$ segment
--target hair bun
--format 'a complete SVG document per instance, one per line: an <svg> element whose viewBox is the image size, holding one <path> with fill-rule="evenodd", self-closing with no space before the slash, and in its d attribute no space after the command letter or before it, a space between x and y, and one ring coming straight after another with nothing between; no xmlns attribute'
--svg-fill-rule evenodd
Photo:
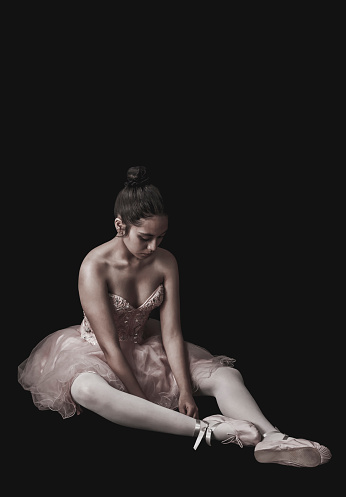
<svg viewBox="0 0 346 497"><path fill-rule="evenodd" d="M135 167L130 167L127 172L127 181L125 182L125 186L128 187L132 187L143 186L149 182L149 178L146 167L142 166L133 166Z"/></svg>

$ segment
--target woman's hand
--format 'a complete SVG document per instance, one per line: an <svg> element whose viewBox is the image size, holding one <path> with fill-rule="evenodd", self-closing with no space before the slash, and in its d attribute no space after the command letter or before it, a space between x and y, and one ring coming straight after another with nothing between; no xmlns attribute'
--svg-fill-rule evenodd
<svg viewBox="0 0 346 497"><path fill-rule="evenodd" d="M198 409L196 404L192 395L188 393L182 393L180 394L179 403L179 412L196 419L198 418Z"/></svg>

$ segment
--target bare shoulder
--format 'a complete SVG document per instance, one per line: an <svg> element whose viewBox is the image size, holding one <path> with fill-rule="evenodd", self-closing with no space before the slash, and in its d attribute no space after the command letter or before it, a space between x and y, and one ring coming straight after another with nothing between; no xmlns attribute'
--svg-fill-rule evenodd
<svg viewBox="0 0 346 497"><path fill-rule="evenodd" d="M161 249L158 259L160 266L160 273L162 274L165 292L164 301L160 309L160 316L164 321L164 316L169 316L168 320L171 324L175 322L179 313L179 276L178 265L175 256L167 250ZM165 322L167 323L167 318Z"/></svg>
<svg viewBox="0 0 346 497"><path fill-rule="evenodd" d="M106 279L107 270L108 266L108 256L107 258L108 249L107 248L108 242L91 250L86 256L82 262L80 269L79 276L79 286L92 285L104 283Z"/></svg>
<svg viewBox="0 0 346 497"><path fill-rule="evenodd" d="M175 257L172 253L167 250L162 248L158 248L156 256L156 259L157 263L164 275L167 275L178 272L178 265Z"/></svg>

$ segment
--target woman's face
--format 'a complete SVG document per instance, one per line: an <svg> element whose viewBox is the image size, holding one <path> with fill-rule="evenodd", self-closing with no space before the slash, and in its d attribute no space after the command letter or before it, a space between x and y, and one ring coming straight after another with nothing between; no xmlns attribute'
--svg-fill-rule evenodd
<svg viewBox="0 0 346 497"><path fill-rule="evenodd" d="M160 244L168 228L168 216L154 216L152 217L140 220L140 225L138 226L131 225L128 234L122 238L123 242L132 255L139 259L145 259L155 252L157 248Z"/></svg>

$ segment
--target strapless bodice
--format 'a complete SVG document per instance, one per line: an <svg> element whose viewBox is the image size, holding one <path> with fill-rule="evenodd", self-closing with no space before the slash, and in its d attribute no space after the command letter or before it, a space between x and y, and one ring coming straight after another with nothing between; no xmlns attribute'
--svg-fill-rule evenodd
<svg viewBox="0 0 346 497"><path fill-rule="evenodd" d="M109 297L112 303L113 315L118 335L120 341L131 341L135 343L141 343L145 324L148 319L150 314L153 309L161 305L164 295L164 287L161 283L156 290L146 299L146 301L137 308L133 307L128 301L121 296L109 293ZM97 340L84 311L83 312L84 317L80 329L82 338L86 340L93 345L97 345Z"/></svg>

